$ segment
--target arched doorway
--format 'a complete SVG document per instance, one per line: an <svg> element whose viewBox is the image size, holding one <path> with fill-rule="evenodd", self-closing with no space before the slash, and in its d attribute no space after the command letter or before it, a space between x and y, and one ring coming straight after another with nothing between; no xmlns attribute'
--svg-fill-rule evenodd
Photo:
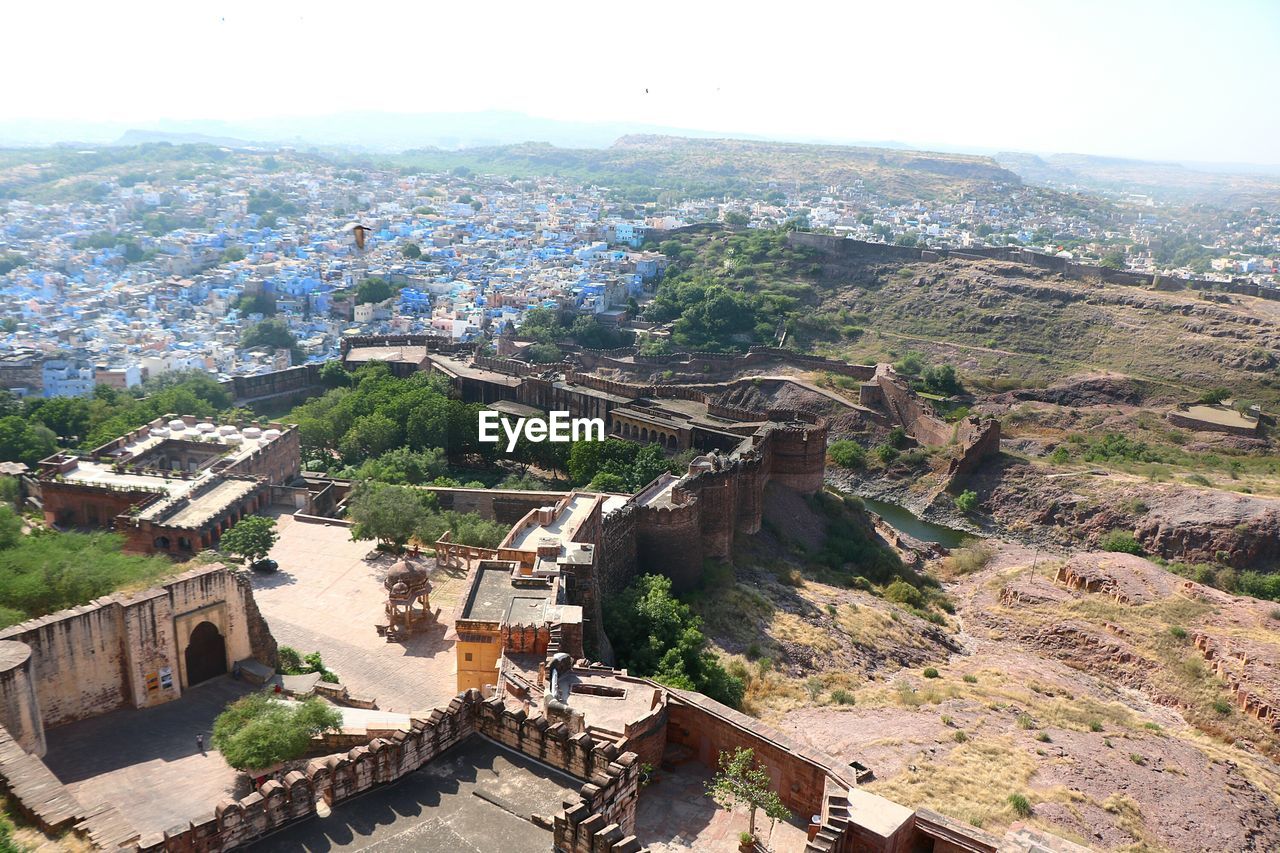
<svg viewBox="0 0 1280 853"><path fill-rule="evenodd" d="M187 686L193 686L216 676L224 674L228 671L224 638L212 622L203 621L193 629L185 654Z"/></svg>

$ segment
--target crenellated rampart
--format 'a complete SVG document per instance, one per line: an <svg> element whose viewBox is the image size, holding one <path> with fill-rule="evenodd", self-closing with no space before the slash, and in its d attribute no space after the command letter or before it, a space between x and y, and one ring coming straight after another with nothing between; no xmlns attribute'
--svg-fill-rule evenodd
<svg viewBox="0 0 1280 853"><path fill-rule="evenodd" d="M453 699L448 706L412 720L411 729L376 738L345 752L312 759L303 770L290 771L280 780L269 780L243 798L220 801L209 817L140 840L142 851L202 851L216 853L244 845L297 821L316 816L317 802L333 808L379 786L394 783L477 734L583 781L575 798L554 819L555 847L564 851L640 851L634 837L638 779L637 755L595 740L585 732L571 736L565 724L504 708L501 699L483 700L478 690L470 690Z"/></svg>

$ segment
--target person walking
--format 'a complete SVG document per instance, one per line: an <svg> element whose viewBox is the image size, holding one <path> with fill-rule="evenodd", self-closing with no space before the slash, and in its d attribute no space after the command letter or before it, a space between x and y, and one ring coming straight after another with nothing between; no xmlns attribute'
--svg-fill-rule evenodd
<svg viewBox="0 0 1280 853"><path fill-rule="evenodd" d="M206 754L204 743L204 738L203 733L196 733L196 739L197 747L201 754L204 755Z"/></svg>

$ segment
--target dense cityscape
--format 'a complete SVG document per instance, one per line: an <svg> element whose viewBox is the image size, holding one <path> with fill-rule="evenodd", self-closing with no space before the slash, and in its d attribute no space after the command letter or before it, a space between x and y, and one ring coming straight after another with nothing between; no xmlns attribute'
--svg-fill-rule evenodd
<svg viewBox="0 0 1280 853"><path fill-rule="evenodd" d="M4 387L35 396L87 395L96 383L126 388L168 371L195 368L223 377L261 373L335 357L343 334L430 333L461 343L520 327L526 310L541 307L574 312L612 326L637 315L668 262L648 236L704 221L764 229L799 227L861 240L943 248L1017 244L1042 253L1141 272L1280 286L1280 214L1256 209L1214 218L1127 194L1109 200L1010 183L940 201L896 201L855 183L808 190L776 184L737 197L683 198L633 204L606 187L547 177L511 180L458 168L442 174L330 164L321 159L213 151L199 152L179 171L148 170L145 158L115 174L31 199L16 191L0 207L0 300ZM357 248L352 225L369 228L366 245Z"/></svg>

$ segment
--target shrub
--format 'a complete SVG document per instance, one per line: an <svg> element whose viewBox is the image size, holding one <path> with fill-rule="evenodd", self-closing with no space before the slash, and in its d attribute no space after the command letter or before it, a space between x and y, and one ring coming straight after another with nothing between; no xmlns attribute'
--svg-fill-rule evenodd
<svg viewBox="0 0 1280 853"><path fill-rule="evenodd" d="M832 443L828 449L828 456L834 464L847 469L859 469L865 466L866 458L866 451L858 442L850 440L843 440Z"/></svg>
<svg viewBox="0 0 1280 853"><path fill-rule="evenodd" d="M1145 766L1147 762L1144 756L1136 753L1131 753L1129 756L1130 760L1135 764L1139 766Z"/></svg>
<svg viewBox="0 0 1280 853"><path fill-rule="evenodd" d="M884 464L888 465L897 459L899 455L899 450L888 444L883 444L878 446L875 450L878 459Z"/></svg>
<svg viewBox="0 0 1280 853"><path fill-rule="evenodd" d="M1070 458L1070 453L1064 445L1058 445L1050 455L1050 460L1056 464L1064 464L1068 462Z"/></svg>
<svg viewBox="0 0 1280 853"><path fill-rule="evenodd" d="M969 739L968 735L962 730L957 730L953 735L953 740L958 743L966 743Z"/></svg>
<svg viewBox="0 0 1280 853"><path fill-rule="evenodd" d="M1019 793L1013 793L1008 796L1007 801L1017 816L1024 818L1029 817L1032 813L1032 808L1030 803L1026 797Z"/></svg>
<svg viewBox="0 0 1280 853"><path fill-rule="evenodd" d="M1109 552L1117 552L1138 555L1144 554L1144 550L1130 531L1114 530L1102 537L1099 544L1102 549Z"/></svg>
<svg viewBox="0 0 1280 853"><path fill-rule="evenodd" d="M919 590L899 578L894 580L884 591L883 595L885 599L896 603L918 608L922 603L922 596Z"/></svg>
<svg viewBox="0 0 1280 853"><path fill-rule="evenodd" d="M1041 731L1035 736L1037 741L1046 743L1051 742L1051 737L1047 732Z"/></svg>
<svg viewBox="0 0 1280 853"><path fill-rule="evenodd" d="M1212 486L1212 482L1208 478L1201 474L1197 473L1186 475L1185 480L1188 483L1207 487Z"/></svg>
<svg viewBox="0 0 1280 853"><path fill-rule="evenodd" d="M1187 637L1187 632L1181 626L1170 626L1168 632L1173 638L1180 640L1185 640Z"/></svg>
<svg viewBox="0 0 1280 853"><path fill-rule="evenodd" d="M843 689L838 689L833 691L831 695L832 701L839 705L851 705L855 704L855 696L850 692Z"/></svg>
<svg viewBox="0 0 1280 853"><path fill-rule="evenodd" d="M977 493L971 490L964 490L961 494L955 497L954 502L956 507L960 512L967 513L971 512L977 506Z"/></svg>
<svg viewBox="0 0 1280 853"><path fill-rule="evenodd" d="M1102 722L1095 720L1089 722L1089 728L1091 732L1101 732L1103 729Z"/></svg>
<svg viewBox="0 0 1280 853"><path fill-rule="evenodd" d="M971 684L976 684L978 680L976 676L971 674L965 674L963 677L963 682Z"/></svg>
<svg viewBox="0 0 1280 853"><path fill-rule="evenodd" d="M1225 716L1230 714L1232 709L1231 703L1227 700L1222 698L1218 698L1213 701L1212 706L1213 710L1220 715Z"/></svg>
<svg viewBox="0 0 1280 853"><path fill-rule="evenodd" d="M312 736L340 727L342 720L341 712L317 697L311 697L300 703L286 703L266 693L254 693L240 699L228 706L218 717L214 724L212 743L231 767L241 770L259 770L303 756L310 747Z"/></svg>
<svg viewBox="0 0 1280 853"><path fill-rule="evenodd" d="M923 677L929 679L935 679L940 677L937 669L933 667L928 667L923 670Z"/></svg>
<svg viewBox="0 0 1280 853"><path fill-rule="evenodd" d="M1035 724L1031 716L1025 713L1019 713L1016 718L1017 725L1024 730L1028 730L1034 728Z"/></svg>
<svg viewBox="0 0 1280 853"><path fill-rule="evenodd" d="M950 572L963 575L979 571L987 565L995 555L996 551L994 547L983 540L977 539L965 539L960 546L952 550L945 563L946 567Z"/></svg>

